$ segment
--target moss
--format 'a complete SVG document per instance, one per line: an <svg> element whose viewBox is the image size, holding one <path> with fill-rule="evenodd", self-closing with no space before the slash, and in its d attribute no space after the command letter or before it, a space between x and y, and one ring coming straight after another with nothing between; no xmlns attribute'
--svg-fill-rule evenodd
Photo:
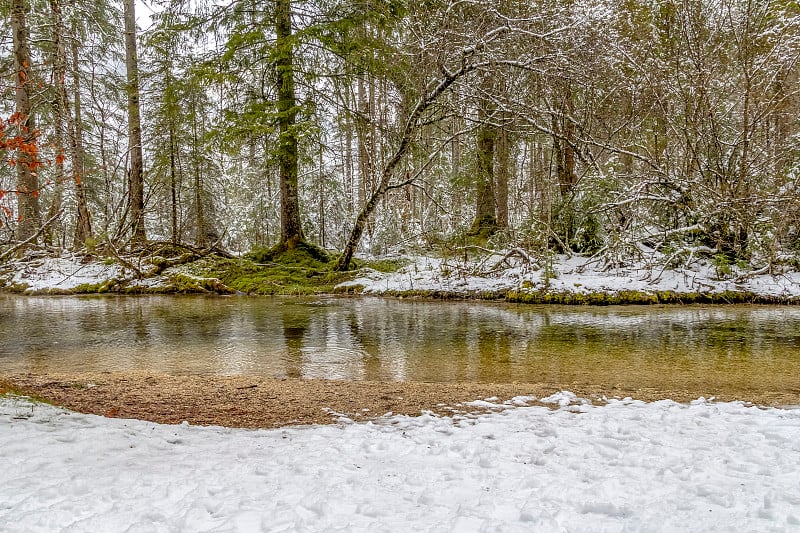
<svg viewBox="0 0 800 533"><path fill-rule="evenodd" d="M24 293L31 287L25 283L10 283L4 287L4 290L14 293Z"/></svg>
<svg viewBox="0 0 800 533"><path fill-rule="evenodd" d="M25 398L39 404L56 405L52 401L38 395L31 391L19 387L9 381L2 380L0 383L0 395L5 395L10 397Z"/></svg>
<svg viewBox="0 0 800 533"><path fill-rule="evenodd" d="M171 275L170 281L176 293L206 293L231 294L236 291L228 287L217 278L213 277L205 277L182 274Z"/></svg>
<svg viewBox="0 0 800 533"><path fill-rule="evenodd" d="M277 263L285 265L292 265L318 268L330 262L330 257L328 253L320 247L304 241L300 241L292 245L284 244L279 244L270 248L257 248L245 255L245 258L251 260L256 263Z"/></svg>
<svg viewBox="0 0 800 533"><path fill-rule="evenodd" d="M338 286L333 289L333 294L351 294L355 295L363 293L365 287L364 285L356 284L357 285Z"/></svg>
<svg viewBox="0 0 800 533"><path fill-rule="evenodd" d="M207 258L185 266L190 275L216 278L228 288L242 293L260 295L303 295L325 293L333 293L335 285L355 278L355 272L341 273L331 271L332 263L322 263L310 257L300 258L295 253L286 253L279 258L290 262L284 263L275 261L263 262L254 262L251 256L239 259Z"/></svg>
<svg viewBox="0 0 800 533"><path fill-rule="evenodd" d="M768 296L761 296L748 292L731 291L678 293L671 291L658 291L654 292L638 291L621 291L613 293L598 292L584 293L537 291L518 290L509 292L506 296L507 302L537 304L592 305L600 306L611 305L642 305L665 304L738 304L745 303L768 304L785 304L800 303L797 299Z"/></svg>
<svg viewBox="0 0 800 533"><path fill-rule="evenodd" d="M467 235L470 237L475 237L481 240L485 241L495 233L498 231L498 225L496 217L489 214L487 214L475 219Z"/></svg>
<svg viewBox="0 0 800 533"><path fill-rule="evenodd" d="M75 287L71 290L72 293L77 294L99 294L113 292L118 285L118 281L114 279L108 280L95 284L82 284Z"/></svg>
<svg viewBox="0 0 800 533"><path fill-rule="evenodd" d="M404 266L408 264L408 260L394 259L383 259L379 260L368 260L364 261L360 260L356 260L355 263L356 268L368 268L383 273L394 273Z"/></svg>

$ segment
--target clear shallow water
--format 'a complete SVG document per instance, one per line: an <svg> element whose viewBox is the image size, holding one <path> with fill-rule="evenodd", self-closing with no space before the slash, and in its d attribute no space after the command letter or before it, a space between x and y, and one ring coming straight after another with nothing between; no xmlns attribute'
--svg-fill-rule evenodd
<svg viewBox="0 0 800 533"><path fill-rule="evenodd" d="M748 306L632 307L579 307L507 305L470 302L423 302L386 299L197 297L154 296L132 297L25 297L0 294L0 372L146 371L179 374L244 374L264 376L372 380L575 383L627 387L686 388L707 387L711 390L800 391L800 308Z"/></svg>

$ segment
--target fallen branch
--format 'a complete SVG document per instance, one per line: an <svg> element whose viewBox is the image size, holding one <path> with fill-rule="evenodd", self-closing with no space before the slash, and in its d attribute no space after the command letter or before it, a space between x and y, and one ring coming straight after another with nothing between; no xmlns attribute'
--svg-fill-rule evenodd
<svg viewBox="0 0 800 533"><path fill-rule="evenodd" d="M120 264L136 273L136 278L141 279L145 277L142 271L137 267L122 257L121 256L110 240L106 243L111 253Z"/></svg>
<svg viewBox="0 0 800 533"><path fill-rule="evenodd" d="M37 239L50 224L60 217L63 212L63 208L47 221L30 237L14 246L2 254L0 254L0 263L12 255L18 250L29 244Z"/></svg>
<svg viewBox="0 0 800 533"><path fill-rule="evenodd" d="M538 264L536 260L529 255L526 251L518 247L515 247L508 251L486 274L493 273L502 269L502 265L513 266L507 261L511 258L515 256L519 257L528 266L534 265Z"/></svg>
<svg viewBox="0 0 800 533"><path fill-rule="evenodd" d="M771 271L771 266L772 265L768 264L760 268L750 271L743 274L737 277L734 281L738 283L744 282L750 278L760 275L768 273Z"/></svg>

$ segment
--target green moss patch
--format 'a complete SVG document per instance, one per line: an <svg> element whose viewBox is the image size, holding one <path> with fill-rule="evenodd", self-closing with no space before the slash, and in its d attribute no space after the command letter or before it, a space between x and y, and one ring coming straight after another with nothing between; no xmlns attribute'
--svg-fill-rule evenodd
<svg viewBox="0 0 800 533"><path fill-rule="evenodd" d="M260 248L252 251L245 255L245 258L260 264L273 263L311 268L319 268L329 263L331 258L327 252L321 248L308 242L300 241L289 247L285 245L277 245L271 248Z"/></svg>
<svg viewBox="0 0 800 533"><path fill-rule="evenodd" d="M217 278L226 288L243 293L261 295L304 295L322 293L333 293L334 286L344 281L349 281L355 277L355 273L344 273L332 272L329 263L321 263L315 259L299 258L297 254L289 254L294 255L287 264L275 261L256 262L250 257L239 259L204 259L186 266L192 275L209 278ZM287 254L275 258L287 259Z"/></svg>
<svg viewBox="0 0 800 533"><path fill-rule="evenodd" d="M508 291L505 297L506 301L514 303L580 305L641 305L664 304L791 304L800 303L797 299L772 296L763 296L748 292L740 292L732 291L679 293L668 291L645 292L641 291L621 291L613 293L597 292L586 293L531 291Z"/></svg>

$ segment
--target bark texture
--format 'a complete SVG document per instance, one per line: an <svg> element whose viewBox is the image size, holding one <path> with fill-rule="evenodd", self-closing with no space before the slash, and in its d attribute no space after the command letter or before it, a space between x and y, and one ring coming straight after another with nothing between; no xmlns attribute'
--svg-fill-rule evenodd
<svg viewBox="0 0 800 533"><path fill-rule="evenodd" d="M20 132L26 144L35 146L36 132L30 97L32 90L31 65L30 51L26 21L27 6L24 0L13 0L11 21L12 25L14 56L16 114L19 120ZM41 223L39 203L39 187L35 166L37 162L34 151L23 151L18 152L16 164L19 219L16 238L21 241L33 238L31 243L37 242L35 236Z"/></svg>
<svg viewBox="0 0 800 533"><path fill-rule="evenodd" d="M124 0L124 17L128 105L129 161L129 187L130 217L132 233L131 242L132 246L140 245L146 242L144 215L144 186L140 107L140 99L139 83L134 0Z"/></svg>
<svg viewBox="0 0 800 533"><path fill-rule="evenodd" d="M281 190L281 237L280 246L291 249L304 238L300 217L298 190L298 142L296 128L297 110L294 83L294 74L293 59L294 49L292 41L291 14L291 2L287 0L276 0L276 47L277 53L276 68L277 80L279 140L278 145L278 154Z"/></svg>

